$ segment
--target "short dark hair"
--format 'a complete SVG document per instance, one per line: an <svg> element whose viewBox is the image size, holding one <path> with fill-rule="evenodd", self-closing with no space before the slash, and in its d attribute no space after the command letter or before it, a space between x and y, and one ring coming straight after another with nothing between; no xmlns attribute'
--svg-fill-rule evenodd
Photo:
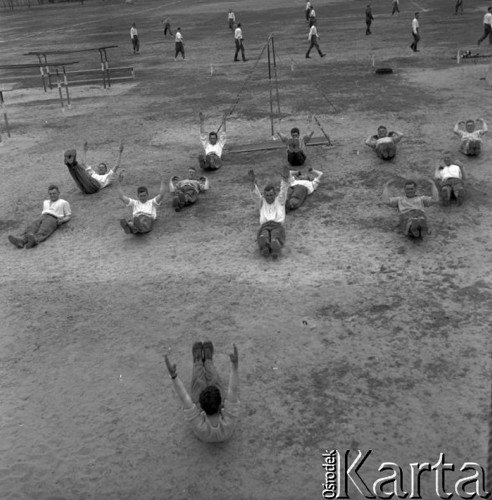
<svg viewBox="0 0 492 500"><path fill-rule="evenodd" d="M291 129L291 135L295 133L300 134L300 132L299 128L295 127Z"/></svg>
<svg viewBox="0 0 492 500"><path fill-rule="evenodd" d="M237 27L241 27L241 23L239 23L238 22Z"/></svg>
<svg viewBox="0 0 492 500"><path fill-rule="evenodd" d="M218 137L217 133L215 131L211 131L209 134L209 138L212 137Z"/></svg>
<svg viewBox="0 0 492 500"><path fill-rule="evenodd" d="M413 185L416 189L417 186L417 183L415 181L411 180L407 180L404 185L405 186L409 185Z"/></svg>
<svg viewBox="0 0 492 500"><path fill-rule="evenodd" d="M145 186L141 186L137 188L137 193L147 193L148 195L148 190Z"/></svg>
<svg viewBox="0 0 492 500"><path fill-rule="evenodd" d="M276 189L273 183L269 182L270 183L267 183L264 189L264 191L276 191Z"/></svg>
<svg viewBox="0 0 492 500"><path fill-rule="evenodd" d="M54 184L50 184L48 188L48 191L54 190L58 190L56 191L60 192L58 185Z"/></svg>
<svg viewBox="0 0 492 500"><path fill-rule="evenodd" d="M222 402L220 391L216 386L211 385L203 389L199 397L199 403L204 412L208 415L214 415L218 413L220 409Z"/></svg>

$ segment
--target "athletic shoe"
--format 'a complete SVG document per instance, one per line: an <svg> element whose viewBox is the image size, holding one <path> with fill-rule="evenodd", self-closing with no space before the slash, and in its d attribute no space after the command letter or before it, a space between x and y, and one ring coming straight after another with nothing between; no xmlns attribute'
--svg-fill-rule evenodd
<svg viewBox="0 0 492 500"><path fill-rule="evenodd" d="M192 350L193 362L199 361L203 361L203 346L202 342L195 342L192 347Z"/></svg>
<svg viewBox="0 0 492 500"><path fill-rule="evenodd" d="M213 345L211 341L206 341L204 342L203 343L203 359L206 360L208 359L211 360L213 359L213 355L214 351Z"/></svg>
<svg viewBox="0 0 492 500"><path fill-rule="evenodd" d="M275 261L278 258L281 247L279 240L274 238L274 239L271 240L271 245L272 257Z"/></svg>
<svg viewBox="0 0 492 500"><path fill-rule="evenodd" d="M126 234L129 234L133 233L133 232L126 219L121 219L120 222L120 224Z"/></svg>
<svg viewBox="0 0 492 500"><path fill-rule="evenodd" d="M19 238L15 237L16 236L9 235L8 238L9 242L11 243L18 248L22 248L25 246L25 242Z"/></svg>

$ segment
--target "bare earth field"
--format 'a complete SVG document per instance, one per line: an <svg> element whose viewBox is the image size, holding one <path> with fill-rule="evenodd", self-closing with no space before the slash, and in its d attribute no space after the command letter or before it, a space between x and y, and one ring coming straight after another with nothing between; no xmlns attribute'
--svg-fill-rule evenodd
<svg viewBox="0 0 492 500"><path fill-rule="evenodd" d="M401 0L401 15L390 17L391 1L373 0L373 36L366 37L363 0L315 1L324 59L303 57L308 45L303 1L136 1L125 3L86 0L85 4L51 4L1 13L0 64L36 62L23 52L119 45L109 53L112 66L135 65L136 80L103 90L99 84L71 88L72 108L61 111L56 88L44 94L36 70L17 72L0 70L0 87L18 83L18 89L5 93L13 136L8 141L2 126L1 164L0 287L0 499L54 500L172 499L309 500L322 497L324 450L374 450L360 474L371 484L382 474L376 470L383 460L401 464L408 492L410 462L436 462L441 452L458 467L447 485L451 492L463 461L486 463L490 400L491 236L491 139L486 137L482 155L475 160L460 156L452 127L459 119L482 117L490 122L492 88L485 81L490 59L481 58L456 65L456 49L471 49L490 56L489 45L476 46L486 5L465 1L465 15L455 17L451 0ZM244 90L228 122L229 145L270 140L269 95L266 55L254 66L270 33L275 34L281 117L275 120L275 129L286 133L295 125L322 135L309 116L316 113L335 147L308 147L308 165L326 172L324 182L299 211L287 215L287 242L279 261L261 259L255 241L259 220L249 193L246 172L253 167L262 183L277 181L286 156L283 150L225 155L225 167L210 176L211 188L194 206L175 214L167 192L154 231L143 238L125 235L117 221L127 213L113 186L89 197L79 192L63 163L63 150L90 142L89 162L115 162L119 141L124 141L125 191L133 197L139 184L157 194L160 173L184 176L200 151L198 111L206 113L208 129L219 127L222 113L231 110L244 83ZM162 357L169 353L186 385L191 377L191 344L198 339L214 341L218 369L227 377L231 344L237 343L240 359L242 415L233 439L221 445L202 444L188 430ZM421 243L408 242L397 230L397 212L379 202L385 180L430 177L444 150L450 148L469 172L468 198L462 208L435 206L427 210L433 233ZM74 218L35 250L18 250L6 240L39 214L51 182L59 184L62 197L70 202ZM363 142L382 123L405 134L395 161L383 164ZM225 21L230 7L243 26L248 63L233 63L234 41ZM174 62L174 40L163 38L161 19L166 14L183 30L187 60ZM410 52L410 24L415 10L421 11L421 53ZM85 67L99 68L97 54L62 56ZM135 21L141 37L141 55L133 57L128 31ZM437 498L430 474L423 482L423 499ZM394 68L393 75L375 76L374 66ZM351 486L350 498L361 498Z"/></svg>

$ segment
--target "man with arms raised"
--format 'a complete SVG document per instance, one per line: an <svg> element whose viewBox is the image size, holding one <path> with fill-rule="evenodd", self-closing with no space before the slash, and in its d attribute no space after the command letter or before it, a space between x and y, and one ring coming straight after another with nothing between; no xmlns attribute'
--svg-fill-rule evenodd
<svg viewBox="0 0 492 500"><path fill-rule="evenodd" d="M119 197L127 206L132 208L132 218L128 220L124 218L120 220L120 224L126 234L143 234L151 231L157 216L157 207L160 206L165 190L165 182L163 174L161 177L160 191L156 197L149 199L148 189L144 186L137 187L137 199L133 199L125 195L122 190L121 185L123 178L123 172L120 172L118 179L117 186Z"/></svg>
<svg viewBox="0 0 492 500"><path fill-rule="evenodd" d="M225 393L222 381L213 363L214 348L211 341L195 342L192 348L193 366L190 395L177 374L176 365L171 363L167 355L165 355L165 360L168 371L173 383L175 391L181 401L184 408L185 419L191 423L192 429L197 438L207 443L222 442L228 440L232 435L235 429L240 409L239 394L238 351L236 345L233 345L233 352L230 356L231 368L227 393Z"/></svg>
<svg viewBox="0 0 492 500"><path fill-rule="evenodd" d="M280 188L278 195L275 187L272 183L268 183L265 187L262 195L256 183L256 178L253 170L249 171L248 176L251 187L251 193L257 204L260 216L260 228L257 234L257 240L260 251L263 256L267 257L271 254L272 258L276 260L285 241L285 231L284 227L285 217L285 206L288 187L289 173L289 169L286 165L283 170Z"/></svg>

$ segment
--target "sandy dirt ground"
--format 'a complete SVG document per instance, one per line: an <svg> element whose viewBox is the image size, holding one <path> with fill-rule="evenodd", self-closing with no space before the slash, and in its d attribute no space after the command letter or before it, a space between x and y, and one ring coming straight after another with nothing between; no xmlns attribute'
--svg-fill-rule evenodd
<svg viewBox="0 0 492 500"><path fill-rule="evenodd" d="M155 2L87 2L44 6L2 13L0 65L36 61L21 54L34 50L79 49L112 44L111 65L136 67L136 81L116 83L107 91L99 84L72 87L72 109L61 109L56 88L44 94L36 72L0 71L0 86L19 85L5 94L12 131L8 140L2 127L1 183L0 499L54 500L173 499L308 500L322 497L324 450L373 450L362 474L370 484L382 474L376 470L383 460L401 464L409 490L409 462L435 462L441 452L459 468L465 460L486 464L490 399L491 229L490 137L480 158L461 157L452 128L456 121L470 117L490 119L492 88L485 82L490 58L479 58L456 65L456 49L472 49L485 56L492 53L488 45L474 46L482 30L482 8L466 2L464 16L454 16L450 0L401 1L401 15L390 17L390 0L373 0L373 36L365 37L364 1L316 2L324 58L303 58L308 44L303 1ZM133 196L141 183L157 194L160 176L184 175L199 154L198 111L205 112L207 128L216 128L244 89L228 122L229 144L245 144L270 140L269 89L266 55L256 62L271 32L275 37L281 117L275 116L275 129L287 133L293 125L322 134L309 117L316 113L335 146L308 148L308 165L325 172L324 182L302 208L286 217L287 244L278 262L261 258L254 242L259 220L250 196L246 173L254 167L261 184L279 181L286 154L281 150L225 155L225 167L210 176L211 188L195 205L176 214L167 192L153 232L141 238L125 235L117 221L128 213L113 186L89 197L79 192L63 164L63 150L90 142L89 162L115 162L119 141L124 141L125 192ZM191 344L197 339L214 341L218 369L227 377L232 343L239 348L242 413L234 438L221 445L199 443L187 427L162 358L169 353L186 385L191 379ZM433 233L421 243L408 242L397 230L397 212L379 201L385 180L429 177L447 148L462 161L469 175L467 200L461 208L434 206L427 210ZM50 182L57 183L74 211L72 220L34 250L18 250L6 240L39 214ZM382 163L363 142L382 123L405 134L394 162ZM243 26L248 63L232 63L234 43L225 21L231 7ZM182 27L188 60L173 62L174 40L163 38L160 20L165 14ZM421 11L421 53L410 52L410 25L414 10ZM128 32L133 21L140 31L141 55L132 56ZM98 67L97 54L76 54L80 67ZM423 499L436 498L431 475L424 478ZM376 77L373 68L390 66L394 74ZM462 473L449 473L450 490ZM352 487L349 498L360 498Z"/></svg>

